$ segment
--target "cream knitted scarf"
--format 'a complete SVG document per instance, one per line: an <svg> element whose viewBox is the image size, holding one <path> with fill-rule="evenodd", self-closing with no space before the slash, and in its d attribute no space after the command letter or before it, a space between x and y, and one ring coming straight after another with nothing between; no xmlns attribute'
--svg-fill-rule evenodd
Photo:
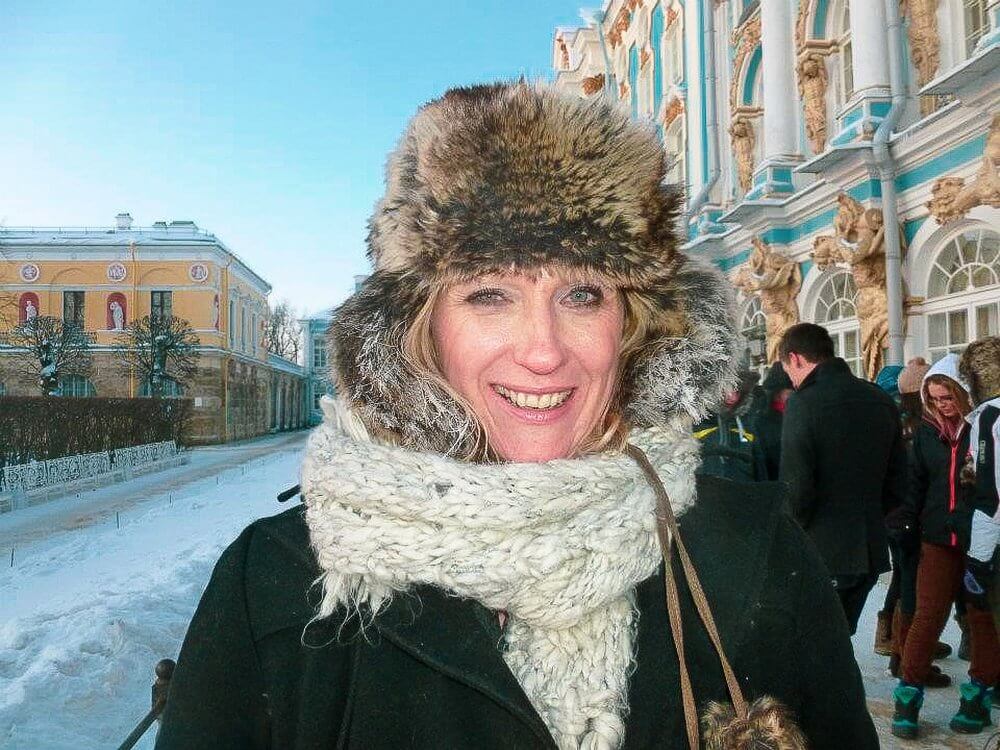
<svg viewBox="0 0 1000 750"><path fill-rule="evenodd" d="M622 744L636 623L634 587L654 573L662 559L655 530L655 497L638 466L626 455L605 455L535 464L472 465L444 457L370 442L360 422L341 404L325 400L326 421L312 434L301 473L311 542L320 564L323 595L318 615L324 617L343 607L377 613L394 594L424 583L508 613L504 659L561 749L613 750ZM679 419L669 427L643 430L631 435L657 469L678 515L694 501L697 448L686 420Z"/></svg>

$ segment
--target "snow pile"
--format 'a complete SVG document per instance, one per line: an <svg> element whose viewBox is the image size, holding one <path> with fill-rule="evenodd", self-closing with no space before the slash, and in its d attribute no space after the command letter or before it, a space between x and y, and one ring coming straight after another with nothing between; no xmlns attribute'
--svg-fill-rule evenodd
<svg viewBox="0 0 1000 750"><path fill-rule="evenodd" d="M58 533L16 548L13 568L1 525L0 534L0 747L39 750L88 747L116 747L149 708L154 664L163 657L176 658L190 618L222 549L251 521L286 510L274 497L296 480L301 454L297 450L277 453L241 469L230 469L216 478L165 493L127 511L74 530ZM137 747L152 747L152 730Z"/></svg>

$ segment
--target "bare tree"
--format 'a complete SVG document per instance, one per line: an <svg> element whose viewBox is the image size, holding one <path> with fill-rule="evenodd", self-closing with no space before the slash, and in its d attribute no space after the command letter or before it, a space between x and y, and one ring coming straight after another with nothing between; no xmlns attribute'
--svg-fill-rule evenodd
<svg viewBox="0 0 1000 750"><path fill-rule="evenodd" d="M16 362L21 371L36 377L42 394L50 396L59 396L59 380L66 375L88 375L91 367L90 338L79 326L64 323L61 319L48 316L36 316L17 325L4 335L0 341L14 350L9 354Z"/></svg>
<svg viewBox="0 0 1000 750"><path fill-rule="evenodd" d="M200 354L198 350L199 340L187 320L171 316L148 315L132 322L121 335L114 353L124 369L135 374L141 382L148 383L151 396L158 398L163 396L167 383L172 381L183 388L196 374Z"/></svg>
<svg viewBox="0 0 1000 750"><path fill-rule="evenodd" d="M265 348L272 353L292 361L297 361L300 348L301 327L298 322L296 312L286 299L269 311L264 323L263 340Z"/></svg>

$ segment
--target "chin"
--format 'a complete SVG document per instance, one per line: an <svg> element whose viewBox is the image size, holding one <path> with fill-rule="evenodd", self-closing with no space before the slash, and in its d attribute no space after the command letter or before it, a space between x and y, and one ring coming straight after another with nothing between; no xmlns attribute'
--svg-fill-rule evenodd
<svg viewBox="0 0 1000 750"><path fill-rule="evenodd" d="M540 441L537 437L529 434L511 439L494 447L498 454L507 461L518 463L540 463L553 460L569 458L573 454L572 441L564 440L546 440Z"/></svg>

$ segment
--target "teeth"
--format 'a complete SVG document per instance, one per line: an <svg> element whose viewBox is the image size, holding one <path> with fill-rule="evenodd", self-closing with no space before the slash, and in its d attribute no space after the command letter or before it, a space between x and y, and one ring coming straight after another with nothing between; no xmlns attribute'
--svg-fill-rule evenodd
<svg viewBox="0 0 1000 750"><path fill-rule="evenodd" d="M513 391L498 385L493 389L512 403L520 407L541 410L554 408L562 404L568 398L572 391L570 390L540 395Z"/></svg>

